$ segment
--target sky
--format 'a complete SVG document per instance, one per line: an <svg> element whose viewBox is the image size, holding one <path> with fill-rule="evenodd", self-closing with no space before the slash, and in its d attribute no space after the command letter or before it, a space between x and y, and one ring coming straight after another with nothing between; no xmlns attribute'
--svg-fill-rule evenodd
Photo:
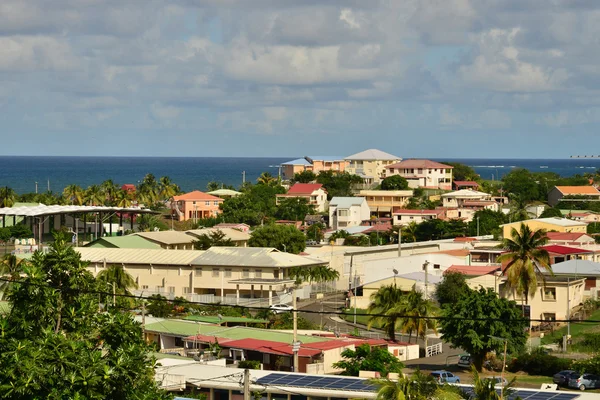
<svg viewBox="0 0 600 400"><path fill-rule="evenodd" d="M600 2L591 0L193 0L1 0L0 5L0 130L3 143L0 155L191 156L302 156L310 154L344 156L375 147L402 157L461 158L566 158L571 155L600 154L600 137L595 130L600 120Z"/></svg>

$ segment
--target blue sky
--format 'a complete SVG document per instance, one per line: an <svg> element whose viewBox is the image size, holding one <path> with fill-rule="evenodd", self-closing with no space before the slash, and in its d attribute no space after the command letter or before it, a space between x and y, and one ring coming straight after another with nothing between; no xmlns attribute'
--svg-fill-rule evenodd
<svg viewBox="0 0 600 400"><path fill-rule="evenodd" d="M597 154L600 143L596 128L600 119L600 63L596 40L600 35L600 4L593 0L562 1L554 0L368 0L178 0L168 1L146 0L3 0L0 4L0 120L4 155L191 156L301 156L307 154L350 154L374 147L405 157L563 158L573 154Z"/></svg>

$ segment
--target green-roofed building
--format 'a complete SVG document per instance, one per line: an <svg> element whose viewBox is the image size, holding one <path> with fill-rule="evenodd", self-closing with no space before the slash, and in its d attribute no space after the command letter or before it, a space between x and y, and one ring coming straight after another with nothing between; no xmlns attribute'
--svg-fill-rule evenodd
<svg viewBox="0 0 600 400"><path fill-rule="evenodd" d="M161 249L160 245L137 235L127 235L125 236L112 236L102 237L84 246L84 247L99 248L117 248L140 249Z"/></svg>
<svg viewBox="0 0 600 400"><path fill-rule="evenodd" d="M201 322L206 323L215 324L228 327L237 326L247 326L248 323L259 324L266 324L270 321L264 319L248 318L244 317L240 317L222 316L223 317L215 316L192 315L185 317L185 320Z"/></svg>

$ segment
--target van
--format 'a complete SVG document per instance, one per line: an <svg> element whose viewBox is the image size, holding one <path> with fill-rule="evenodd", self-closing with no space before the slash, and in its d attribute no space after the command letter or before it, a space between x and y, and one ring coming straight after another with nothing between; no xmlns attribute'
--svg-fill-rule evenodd
<svg viewBox="0 0 600 400"><path fill-rule="evenodd" d="M459 359L457 365L461 368L470 368L472 364L472 360L470 354L461 354L460 356L459 354Z"/></svg>

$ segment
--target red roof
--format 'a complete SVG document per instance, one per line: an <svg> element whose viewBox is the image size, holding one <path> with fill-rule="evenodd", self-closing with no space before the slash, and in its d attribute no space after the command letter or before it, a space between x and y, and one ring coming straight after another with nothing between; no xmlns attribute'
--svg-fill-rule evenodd
<svg viewBox="0 0 600 400"><path fill-rule="evenodd" d="M456 237L454 240L454 242L473 242L478 240L477 238L471 237Z"/></svg>
<svg viewBox="0 0 600 400"><path fill-rule="evenodd" d="M447 165L430 160L416 159L409 159L384 167L387 169L411 169L418 168L451 169L454 167Z"/></svg>
<svg viewBox="0 0 600 400"><path fill-rule="evenodd" d="M278 342L249 338L248 339L232 340L227 342L227 346L225 347L256 351L264 353L280 355L293 355L292 346L289 344ZM301 357L312 357L321 354L321 350L313 348L305 347L310 345L308 344L301 346L298 355Z"/></svg>
<svg viewBox="0 0 600 400"><path fill-rule="evenodd" d="M457 186L477 187L480 185L477 182L473 181L453 181L453 183Z"/></svg>
<svg viewBox="0 0 600 400"><path fill-rule="evenodd" d="M497 271L501 270L501 266L480 266L458 265L453 265L443 273L449 273L456 272L472 276L480 276L492 274Z"/></svg>
<svg viewBox="0 0 600 400"><path fill-rule="evenodd" d="M318 183L296 183L292 186L291 186L287 193L288 195L291 194L311 194L315 191L321 188L322 188L323 185Z"/></svg>
<svg viewBox="0 0 600 400"><path fill-rule="evenodd" d="M557 245L547 245L540 248L544 249L550 253L561 254L559 255L581 254L591 254L594 252L583 249L572 247Z"/></svg>
<svg viewBox="0 0 600 400"><path fill-rule="evenodd" d="M567 232L547 232L546 235L550 241L575 241L581 237L582 236L586 235L585 233Z"/></svg>
<svg viewBox="0 0 600 400"><path fill-rule="evenodd" d="M377 224L379 225L374 225L372 226L368 229L362 232L363 233L377 232L377 231L381 232L385 232L389 231L392 227L392 225L390 224Z"/></svg>
<svg viewBox="0 0 600 400"><path fill-rule="evenodd" d="M394 208L393 213L394 214L398 214L419 215L439 215L444 213L444 209L428 210L422 210L408 209Z"/></svg>
<svg viewBox="0 0 600 400"><path fill-rule="evenodd" d="M198 335L190 336L185 338L184 341L193 342L195 341L201 343L213 343L217 340L219 344L224 344L229 342L233 340L225 338L220 337L218 339L214 336L209 335L197 334Z"/></svg>
<svg viewBox="0 0 600 400"><path fill-rule="evenodd" d="M199 191L196 190L188 193L182 194L184 195L175 196L172 198L176 201L184 200L188 201L207 200L217 200L222 202L224 200L223 199L203 192Z"/></svg>
<svg viewBox="0 0 600 400"><path fill-rule="evenodd" d="M121 186L121 190L127 191L131 192L136 190L136 186L133 184L124 184Z"/></svg>

